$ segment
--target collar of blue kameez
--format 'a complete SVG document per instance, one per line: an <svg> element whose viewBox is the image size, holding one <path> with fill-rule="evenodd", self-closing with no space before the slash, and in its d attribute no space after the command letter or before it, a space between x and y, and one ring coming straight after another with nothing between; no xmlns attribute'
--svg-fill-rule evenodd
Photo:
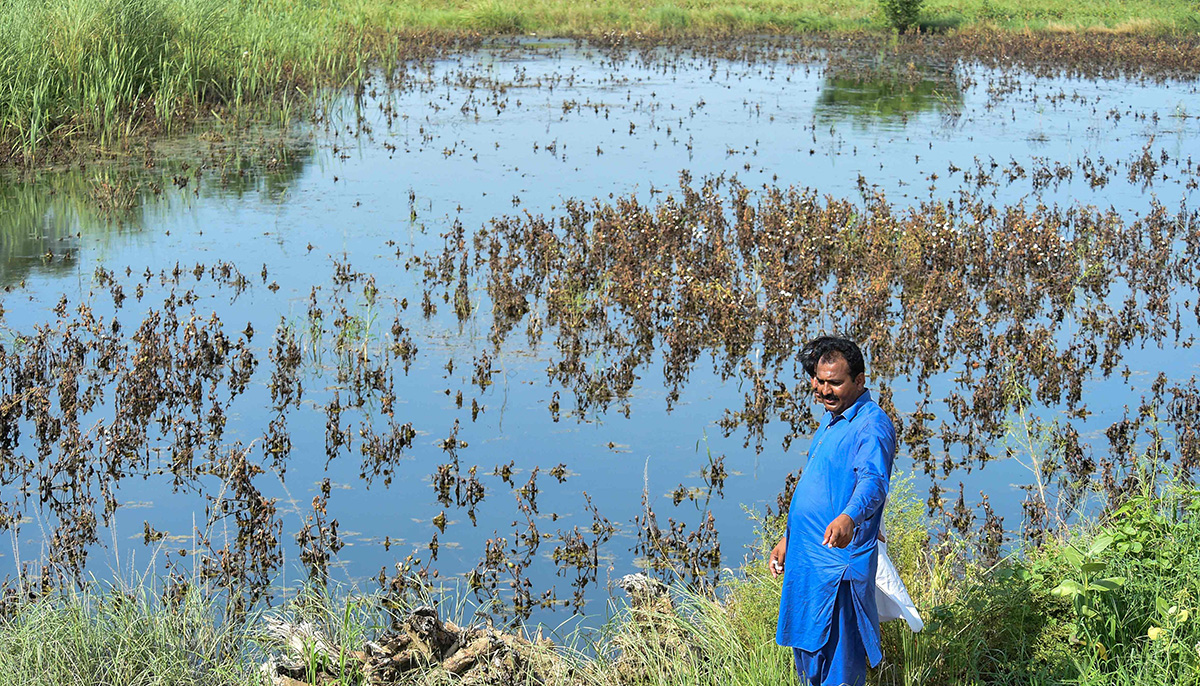
<svg viewBox="0 0 1200 686"><path fill-rule="evenodd" d="M869 390L864 389L862 393L851 406L842 413L838 415L834 415L827 411L826 415L827 419L826 426L832 425L840 418L851 422L866 403L871 402L871 396Z"/></svg>

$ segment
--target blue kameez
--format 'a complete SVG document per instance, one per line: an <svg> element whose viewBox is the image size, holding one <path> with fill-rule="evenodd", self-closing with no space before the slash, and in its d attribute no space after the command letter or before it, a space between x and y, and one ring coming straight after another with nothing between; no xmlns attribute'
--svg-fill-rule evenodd
<svg viewBox="0 0 1200 686"><path fill-rule="evenodd" d="M865 390L852 406L839 415L827 413L812 440L808 461L790 504L787 527L787 545L776 642L797 649L797 665L823 663L829 668L800 674L801 679L813 684L855 684L863 682L867 665L876 666L882 657L874 589L877 558L876 546L896 448L895 426ZM828 525L841 514L849 515L857 526L851 543L842 550L821 545ZM840 645L848 640L861 643L866 659L856 670L852 660L830 660L830 656L860 653L857 645ZM858 631L845 631L849 621Z"/></svg>

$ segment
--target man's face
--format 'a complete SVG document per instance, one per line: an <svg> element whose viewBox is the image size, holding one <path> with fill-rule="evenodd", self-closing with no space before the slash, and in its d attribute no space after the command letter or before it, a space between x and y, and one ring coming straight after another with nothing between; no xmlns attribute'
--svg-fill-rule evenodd
<svg viewBox="0 0 1200 686"><path fill-rule="evenodd" d="M855 378L851 377L848 364L841 355L823 357L816 365L812 385L815 400L835 415L843 412L855 402L865 389L865 376L862 372Z"/></svg>

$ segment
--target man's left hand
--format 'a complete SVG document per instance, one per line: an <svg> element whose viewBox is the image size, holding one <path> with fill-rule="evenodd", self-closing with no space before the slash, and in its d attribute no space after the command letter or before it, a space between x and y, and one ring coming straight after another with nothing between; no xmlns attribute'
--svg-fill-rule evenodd
<svg viewBox="0 0 1200 686"><path fill-rule="evenodd" d="M849 516L845 514L841 514L830 523L825 532L823 543L826 547L844 548L849 545L853 538L855 526L853 519Z"/></svg>

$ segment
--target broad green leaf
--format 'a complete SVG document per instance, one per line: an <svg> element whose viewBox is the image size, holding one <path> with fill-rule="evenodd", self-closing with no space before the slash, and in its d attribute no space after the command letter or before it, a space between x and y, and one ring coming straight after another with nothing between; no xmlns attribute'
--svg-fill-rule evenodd
<svg viewBox="0 0 1200 686"><path fill-rule="evenodd" d="M1105 551L1114 542L1115 538L1112 534L1103 534L1094 539L1088 553L1091 556L1095 556Z"/></svg>
<svg viewBox="0 0 1200 686"><path fill-rule="evenodd" d="M1079 567L1083 561L1082 555L1071 546L1066 546L1062 551L1064 558L1071 564L1076 567Z"/></svg>
<svg viewBox="0 0 1200 686"><path fill-rule="evenodd" d="M1068 579L1063 581L1051 591L1051 594L1062 597L1074 597L1084 592L1083 586L1074 580Z"/></svg>
<svg viewBox="0 0 1200 686"><path fill-rule="evenodd" d="M1097 562L1090 562L1082 564L1081 568L1084 573L1089 574L1097 573L1104 570L1107 566L1107 563Z"/></svg>
<svg viewBox="0 0 1200 686"><path fill-rule="evenodd" d="M1112 591L1124 585L1125 581L1124 577L1108 577L1110 578L1099 579L1092 582L1093 586L1107 592L1108 591Z"/></svg>

